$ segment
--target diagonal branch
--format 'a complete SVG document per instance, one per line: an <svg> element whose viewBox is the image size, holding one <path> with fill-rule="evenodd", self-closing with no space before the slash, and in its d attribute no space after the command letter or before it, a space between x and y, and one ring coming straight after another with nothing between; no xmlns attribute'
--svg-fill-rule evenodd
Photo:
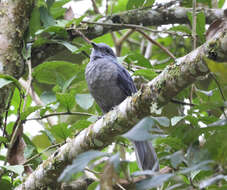
<svg viewBox="0 0 227 190"><path fill-rule="evenodd" d="M27 177L22 185L17 188L17 190L22 189L27 189L31 190L36 189L41 189L45 187L49 187L53 189L60 187L60 184L56 183L57 179L66 166L81 153L91 149L101 149L112 143L116 137L123 134L133 127L140 119L151 114L155 114L157 110L167 104L170 99L178 94L183 89L205 75L209 72L208 68L204 62L202 57L209 57L209 52L215 50L217 55L216 60L227 60L227 26L216 38L193 51L189 54L176 60L175 64L168 66L160 75L144 86L135 94L131 97L129 97L113 110L106 114L94 124L84 130L74 138L70 140L60 148L37 168L31 175Z"/></svg>

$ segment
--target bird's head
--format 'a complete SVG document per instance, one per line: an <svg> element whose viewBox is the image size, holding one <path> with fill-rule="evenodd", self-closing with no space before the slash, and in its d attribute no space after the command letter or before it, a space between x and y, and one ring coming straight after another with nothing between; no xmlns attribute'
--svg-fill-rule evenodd
<svg viewBox="0 0 227 190"><path fill-rule="evenodd" d="M95 43L93 42L91 43L93 47L92 52L90 57L91 59L94 58L99 58L97 57L104 58L102 57L109 58L116 58L116 56L111 48L111 46L110 48L107 44L103 43Z"/></svg>

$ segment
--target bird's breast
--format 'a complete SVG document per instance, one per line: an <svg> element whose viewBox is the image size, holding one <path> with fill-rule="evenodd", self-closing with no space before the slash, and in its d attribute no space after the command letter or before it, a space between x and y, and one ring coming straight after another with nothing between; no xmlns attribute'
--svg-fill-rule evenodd
<svg viewBox="0 0 227 190"><path fill-rule="evenodd" d="M107 63L109 62L104 62L106 63L93 64L87 67L86 70L86 79L88 84L90 88L104 88L116 82L117 76L117 68L112 64Z"/></svg>

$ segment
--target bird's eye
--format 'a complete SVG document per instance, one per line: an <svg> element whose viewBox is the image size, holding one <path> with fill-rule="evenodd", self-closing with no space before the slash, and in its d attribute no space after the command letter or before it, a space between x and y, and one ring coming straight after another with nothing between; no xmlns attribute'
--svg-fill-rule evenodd
<svg viewBox="0 0 227 190"><path fill-rule="evenodd" d="M106 49L106 52L109 54L111 54L111 51L108 49Z"/></svg>

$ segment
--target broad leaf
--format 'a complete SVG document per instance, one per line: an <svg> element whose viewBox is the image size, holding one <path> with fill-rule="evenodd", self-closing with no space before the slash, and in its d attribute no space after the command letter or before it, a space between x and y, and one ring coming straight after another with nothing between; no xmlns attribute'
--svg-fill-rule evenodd
<svg viewBox="0 0 227 190"><path fill-rule="evenodd" d="M75 96L77 104L79 104L81 108L85 109L86 110L87 110L92 106L94 102L94 98L89 94L76 94L76 96Z"/></svg>
<svg viewBox="0 0 227 190"><path fill-rule="evenodd" d="M143 119L138 123L129 131L123 135L125 137L131 140L138 141L144 141L150 139L151 139L152 136L151 136L150 132L155 124L153 119L149 117L147 117Z"/></svg>
<svg viewBox="0 0 227 190"><path fill-rule="evenodd" d="M98 151L92 150L85 152L78 155L77 158L74 159L72 165L67 166L65 170L62 173L58 179L59 182L66 181L64 182L69 181L72 175L77 173L83 171L86 166L87 166L90 161L99 157L107 155L106 153Z"/></svg>

